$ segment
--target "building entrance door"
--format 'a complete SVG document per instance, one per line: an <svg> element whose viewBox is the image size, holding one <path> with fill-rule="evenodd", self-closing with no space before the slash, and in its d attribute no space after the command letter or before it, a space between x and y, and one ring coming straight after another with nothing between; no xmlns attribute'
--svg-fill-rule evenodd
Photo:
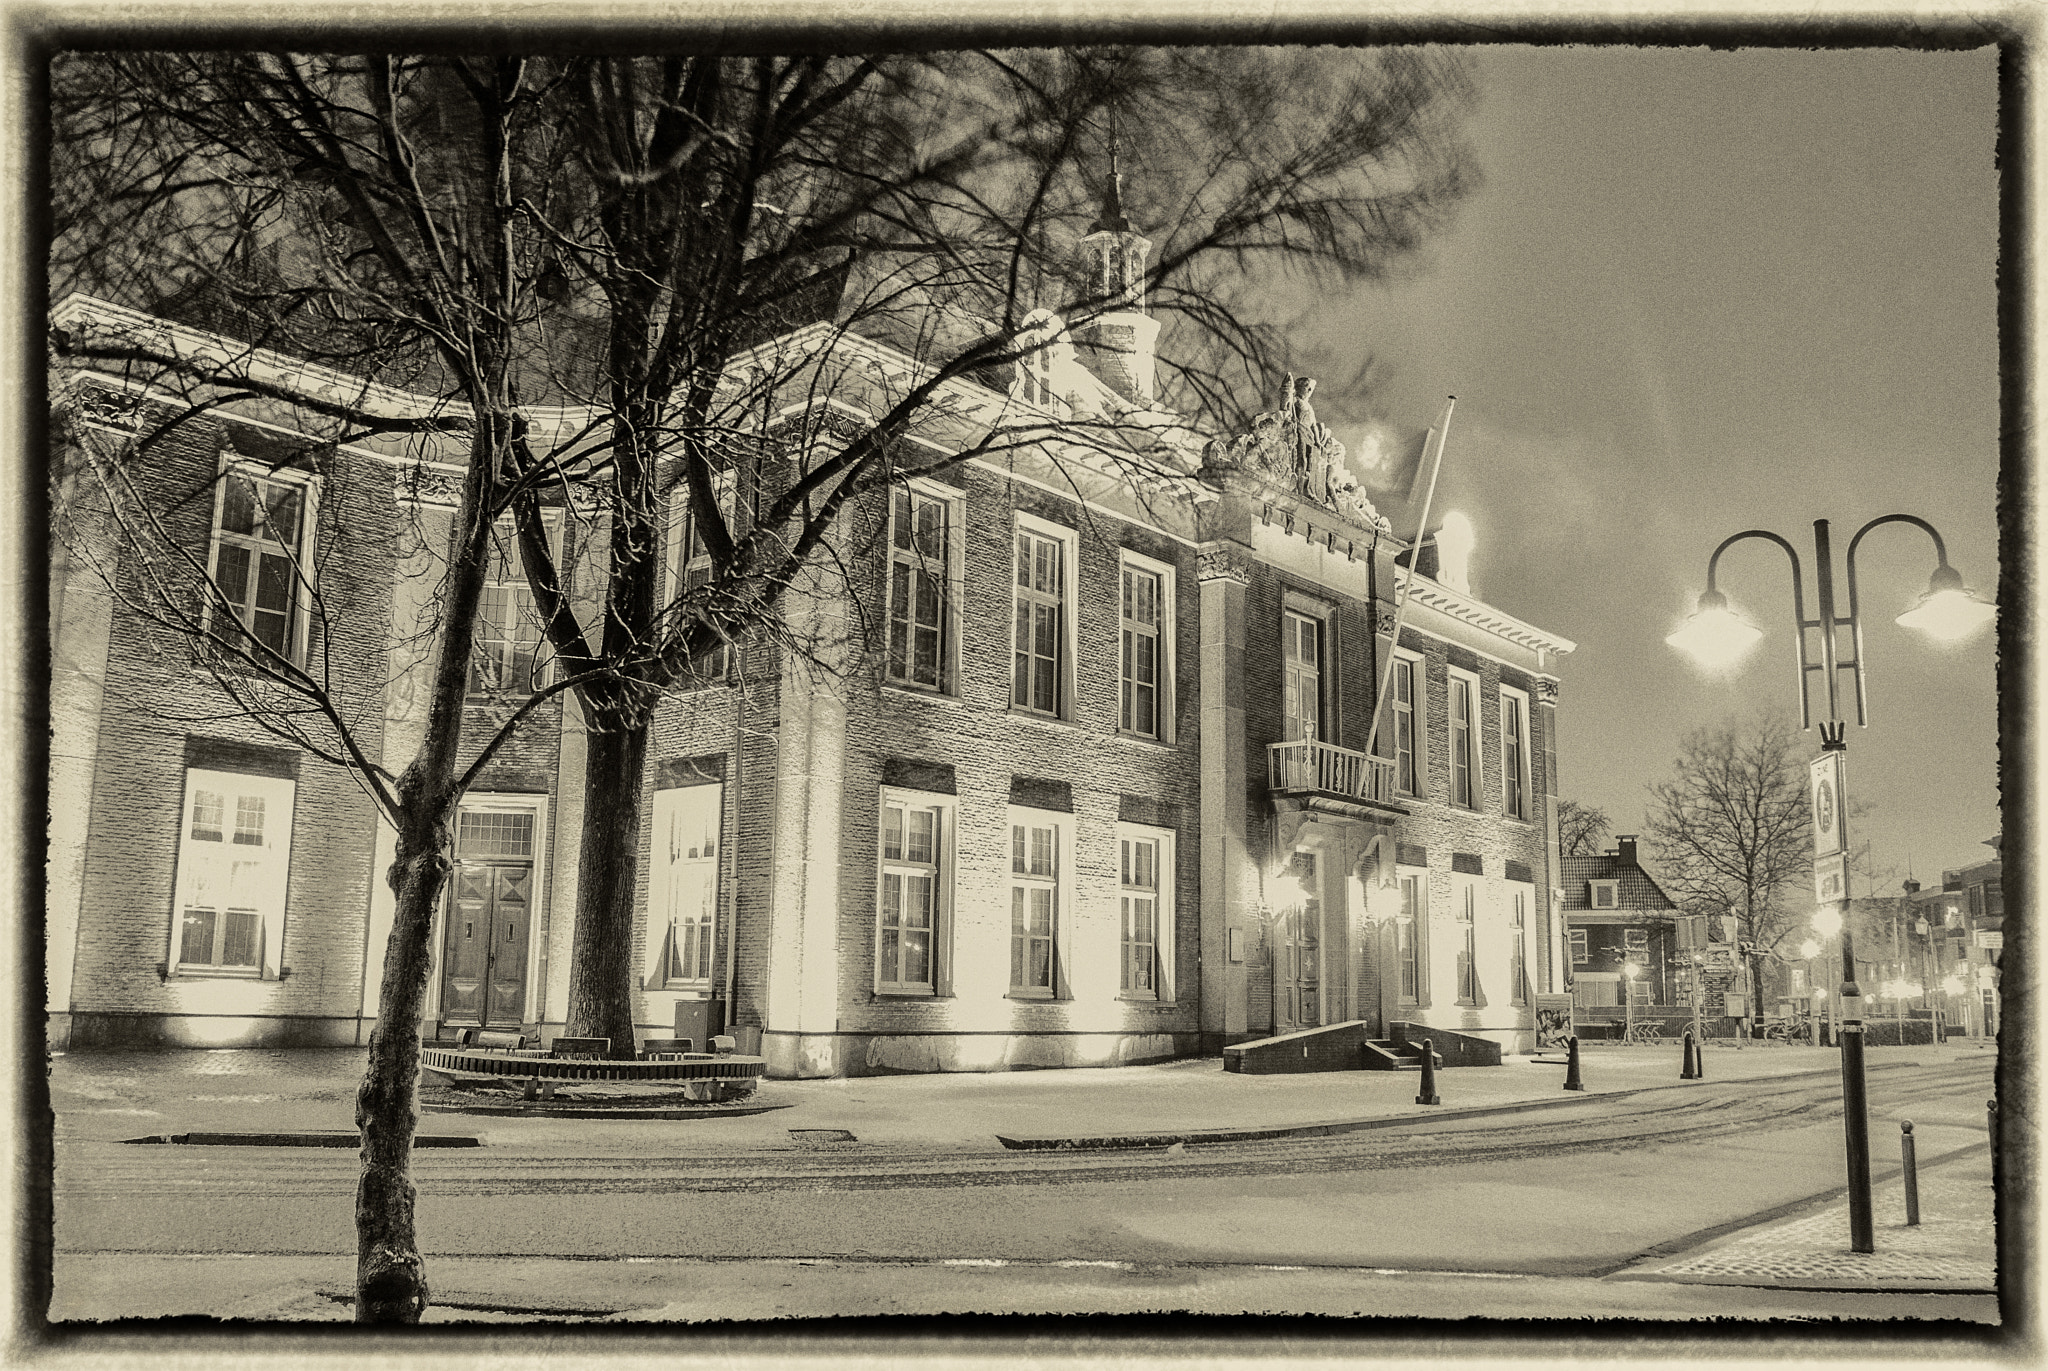
<svg viewBox="0 0 2048 1371"><path fill-rule="evenodd" d="M1279 920L1276 954L1275 1032L1283 1033L1320 1025L1322 1008L1320 929L1322 917L1318 863L1314 853L1296 853L1293 870L1304 888L1314 893L1295 909L1286 911Z"/></svg>
<svg viewBox="0 0 2048 1371"><path fill-rule="evenodd" d="M532 864L460 862L453 873L453 894L446 924L442 1016L445 1022L486 1027L518 1027L523 1021Z"/></svg>

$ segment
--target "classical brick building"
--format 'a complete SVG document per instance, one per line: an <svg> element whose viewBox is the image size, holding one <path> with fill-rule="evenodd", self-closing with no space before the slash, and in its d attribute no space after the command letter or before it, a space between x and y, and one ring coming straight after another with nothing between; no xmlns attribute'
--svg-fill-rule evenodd
<svg viewBox="0 0 2048 1371"><path fill-rule="evenodd" d="M1087 420L1095 441L1046 441L979 455L852 512L836 553L846 577L792 590L784 614L811 654L757 641L714 654L661 704L643 790L635 1023L643 1036L739 1031L780 1076L1112 1064L1192 1054L1287 1029L1365 1019L1377 1035L1404 1021L1528 1045L1531 995L1563 984L1554 836L1556 657L1572 646L1437 578L1342 475L1342 451L1294 393L1242 435L1209 441L1154 405L1152 320L1133 285L1122 308L1075 337L1045 318L1046 347L1011 373L952 386L954 415L1025 404L1047 421ZM394 838L344 771L254 726L81 564L60 556L53 579L54 713L48 1008L56 1045L362 1043L376 1017ZM180 538L237 596L233 608L291 652L346 664L336 693L385 767L399 769L416 746L434 590L454 499L433 435L308 445L278 406L240 400L186 424L152 461L152 479L206 496L175 503ZM584 725L566 694L536 711L464 799L425 1031L481 1024L550 1036L563 1029L582 808ZM536 670L542 651L514 553L493 567L471 706L476 733L505 710L488 687ZM812 404L765 411L760 443L719 478L736 520L773 481L777 435L870 411L850 382ZM65 381L83 441L121 444L175 401L118 377L86 374ZM839 372L885 387L917 365L901 347L833 329L827 317L772 344L837 349ZM591 594L605 533L572 495L552 516L572 598ZM282 358L255 359L293 383L403 410L419 400ZM1147 244L1112 214L1086 242L1096 271L1137 279ZM679 509L664 536L670 588L701 574L701 550ZM74 298L58 310L64 327L158 327L132 312ZM280 557L318 581L321 613L264 578ZM567 432L588 414L534 410L533 423Z"/></svg>

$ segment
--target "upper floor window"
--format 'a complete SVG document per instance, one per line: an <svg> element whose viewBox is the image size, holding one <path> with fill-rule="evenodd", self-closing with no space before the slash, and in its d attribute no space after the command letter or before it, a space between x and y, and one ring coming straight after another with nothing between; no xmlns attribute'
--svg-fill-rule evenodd
<svg viewBox="0 0 2048 1371"><path fill-rule="evenodd" d="M664 554L664 605L672 605L681 597L712 580L714 570L709 548L693 509L687 484L679 484L670 497ZM712 683L725 675L727 667L727 645L722 641L697 653L692 658L692 671L699 683ZM712 474L712 488L721 516L730 524L734 510L734 475L729 469Z"/></svg>
<svg viewBox="0 0 2048 1371"><path fill-rule="evenodd" d="M1501 687L1501 726L1503 811L1509 818L1528 819L1530 812L1530 786L1527 696L1518 690Z"/></svg>
<svg viewBox="0 0 2048 1371"><path fill-rule="evenodd" d="M545 632L528 579L514 519L509 514L493 524L467 692L472 698L508 692L523 693L546 684L553 654L546 651ZM543 520L554 565L561 571L561 519L558 511L543 511Z"/></svg>
<svg viewBox="0 0 2048 1371"><path fill-rule="evenodd" d="M1169 735L1172 579L1172 569L1125 552L1120 572L1120 728L1129 733L1165 740Z"/></svg>
<svg viewBox="0 0 2048 1371"><path fill-rule="evenodd" d="M956 577L953 565L958 498L919 489L896 489L892 496L889 538L888 595L889 628L887 674L890 681L951 692L954 687L952 662L955 648L957 600L951 590Z"/></svg>
<svg viewBox="0 0 2048 1371"><path fill-rule="evenodd" d="M1618 894L1618 880L1594 880L1589 882L1589 905L1595 909L1611 909L1619 907Z"/></svg>
<svg viewBox="0 0 2048 1371"><path fill-rule="evenodd" d="M1396 786L1400 794L1419 795L1422 780L1420 756L1417 746L1417 689L1421 671L1420 659L1410 655L1396 655L1393 665L1393 745Z"/></svg>
<svg viewBox="0 0 2048 1371"><path fill-rule="evenodd" d="M1587 931L1582 929L1568 930L1569 954L1572 966L1586 965L1590 961Z"/></svg>
<svg viewBox="0 0 2048 1371"><path fill-rule="evenodd" d="M1451 769L1451 803L1469 808L1475 807L1475 785L1479 770L1477 717L1475 709L1478 686L1476 677L1452 667L1449 673L1449 734Z"/></svg>
<svg viewBox="0 0 2048 1371"><path fill-rule="evenodd" d="M1322 692L1324 623L1321 619L1292 609L1283 611L1283 719L1285 739L1315 741L1323 735Z"/></svg>
<svg viewBox="0 0 2048 1371"><path fill-rule="evenodd" d="M1074 549L1071 531L1020 516L1016 534L1014 573L1014 664L1012 702L1016 707L1060 717L1068 715L1070 663L1068 606Z"/></svg>
<svg viewBox="0 0 2048 1371"><path fill-rule="evenodd" d="M1064 326L1057 316L1046 310L1036 310L1026 317L1017 343L1030 348L1016 363L1016 380L1013 392L1017 398L1058 415L1064 415L1069 408L1060 388L1060 373L1070 346L1063 339Z"/></svg>
<svg viewBox="0 0 2048 1371"><path fill-rule="evenodd" d="M223 473L219 483L212 546L211 575L220 596L210 610L223 600L251 639L287 661L302 662L307 604L302 591L310 583L310 569L305 557L310 541L312 487L304 482L260 477L233 466Z"/></svg>

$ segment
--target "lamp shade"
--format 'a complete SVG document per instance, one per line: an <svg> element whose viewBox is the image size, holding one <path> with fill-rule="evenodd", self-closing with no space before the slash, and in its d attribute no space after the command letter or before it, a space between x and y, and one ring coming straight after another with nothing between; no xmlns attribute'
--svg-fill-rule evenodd
<svg viewBox="0 0 2048 1371"><path fill-rule="evenodd" d="M1729 608L1725 595L1710 589L1700 596L1697 609L1680 628L1665 639L1668 644L1685 652L1704 665L1717 667L1730 664L1739 659L1762 636L1761 632Z"/></svg>
<svg viewBox="0 0 2048 1371"><path fill-rule="evenodd" d="M1974 633L1996 617L1996 607L1980 599L1963 584L1960 574L1944 564L1932 576L1928 591L1918 598L1914 606L1895 620L1899 624L1923 633L1938 641L1957 641Z"/></svg>

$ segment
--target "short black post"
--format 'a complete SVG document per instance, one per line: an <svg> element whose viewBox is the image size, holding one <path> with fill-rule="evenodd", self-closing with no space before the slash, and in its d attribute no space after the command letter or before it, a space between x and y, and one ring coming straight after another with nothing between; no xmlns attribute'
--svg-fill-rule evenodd
<svg viewBox="0 0 2048 1371"><path fill-rule="evenodd" d="M1432 1043L1426 1040L1421 1043L1421 1066L1422 1074L1420 1090L1415 1102L1420 1105L1440 1105L1441 1101L1436 1088L1435 1064L1436 1058Z"/></svg>
<svg viewBox="0 0 2048 1371"><path fill-rule="evenodd" d="M1902 1121L1902 1161L1906 1211L1906 1224L1913 1227L1919 1224L1919 1200L1917 1182L1916 1142L1911 1121Z"/></svg>
<svg viewBox="0 0 2048 1371"><path fill-rule="evenodd" d="M1987 1127L1992 1145L1996 1147L1998 1140L1998 1132L1999 1112L1998 1103L1995 1097L1986 1100Z"/></svg>
<svg viewBox="0 0 2048 1371"><path fill-rule="evenodd" d="M1580 1050L1579 1039L1574 1035L1567 1039L1568 1055L1567 1074L1563 1088L1568 1091L1584 1091L1585 1087L1581 1077Z"/></svg>
<svg viewBox="0 0 2048 1371"><path fill-rule="evenodd" d="M1696 1035L1694 1039L1694 1079L1704 1079L1704 1037Z"/></svg>
<svg viewBox="0 0 2048 1371"><path fill-rule="evenodd" d="M1680 1079L1685 1080L1696 1079L1698 1074L1695 1066L1696 1056L1696 1044L1693 1032L1689 1029L1684 1032L1682 1043L1682 1067Z"/></svg>

